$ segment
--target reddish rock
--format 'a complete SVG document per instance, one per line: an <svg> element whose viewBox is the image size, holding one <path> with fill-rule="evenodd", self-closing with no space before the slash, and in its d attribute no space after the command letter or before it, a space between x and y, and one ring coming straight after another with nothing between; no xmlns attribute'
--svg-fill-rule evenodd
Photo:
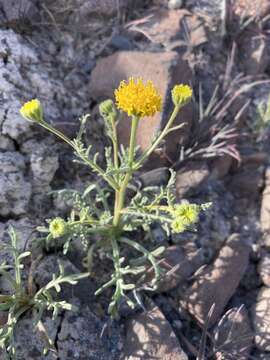
<svg viewBox="0 0 270 360"><path fill-rule="evenodd" d="M4 326L7 322L8 318L8 312L4 311L0 311L0 326Z"/></svg>
<svg viewBox="0 0 270 360"><path fill-rule="evenodd" d="M252 153L248 155L241 155L241 163L244 164L242 165L253 164L258 166L265 165L268 159L268 154L265 152L255 152L257 153Z"/></svg>
<svg viewBox="0 0 270 360"><path fill-rule="evenodd" d="M136 26L136 30L141 32L147 36L152 42L157 43L172 49L181 46L187 46L184 35L187 31L189 34L189 41L188 39L189 46L197 46L207 42L207 38L203 22L199 17L185 9L177 10L161 9L151 14L151 17L141 24ZM130 30L134 29L131 25Z"/></svg>
<svg viewBox="0 0 270 360"><path fill-rule="evenodd" d="M233 159L232 157L228 155L224 155L213 160L212 164L211 165L211 176L215 177L213 178L221 179L225 177L229 172L232 164L233 163Z"/></svg>
<svg viewBox="0 0 270 360"><path fill-rule="evenodd" d="M173 108L170 92L173 86L178 83L190 83L191 77L191 72L187 63L175 52L158 53L142 52L135 52L124 51L118 52L106 58L100 59L92 73L90 85L92 96L95 100L99 101L105 98L113 98L115 89L119 86L120 81L132 77L141 77L145 80L152 80L164 100L163 109L162 113L158 113L152 118L142 119L139 124L137 138L137 142L140 146L141 150L145 150L151 143L152 138L160 129L164 127ZM165 142L166 152L169 158L176 160L178 143L182 144L187 140L189 133L193 115L192 105L190 104L183 108L176 120L175 125L185 122L186 124L183 128L168 135ZM123 113L118 123L118 134L121 143L127 146L130 132L130 119ZM157 166L157 160L166 163L165 158L161 161L159 155L155 154L148 163L151 168Z"/></svg>
<svg viewBox="0 0 270 360"><path fill-rule="evenodd" d="M254 305L252 316L253 314L253 325L255 333L255 343L258 349L269 352L270 350L270 331L269 327L270 319L270 288L266 287L262 287L259 292L257 297L255 307Z"/></svg>
<svg viewBox="0 0 270 360"><path fill-rule="evenodd" d="M183 0L153 0L153 3L156 5L167 7L170 9L178 9L182 7L183 5Z"/></svg>
<svg viewBox="0 0 270 360"><path fill-rule="evenodd" d="M188 358L181 348L175 335L170 325L157 307L152 305L151 306L148 311L137 315L132 319L129 320L126 325L126 331L127 337L124 345L123 356L123 360L148 360L152 359L159 360L188 360Z"/></svg>
<svg viewBox="0 0 270 360"><path fill-rule="evenodd" d="M86 0L88 1L82 0L75 0L76 5L76 10L81 16L85 17L92 14L96 14L106 16L111 16L115 15L120 12L129 8L135 8L144 2L141 0ZM59 0L57 1L53 0L54 4L59 7L62 1L62 8L64 5L66 0Z"/></svg>
<svg viewBox="0 0 270 360"><path fill-rule="evenodd" d="M268 253L264 253L258 265L258 272L262 281L266 286L270 287L270 254Z"/></svg>
<svg viewBox="0 0 270 360"><path fill-rule="evenodd" d="M239 308L234 308L227 311L218 325L215 330L215 340L216 338L215 346L218 350L216 353L216 360L222 360L227 359L248 360L249 356L252 346L253 339L253 335L247 309L243 306ZM230 357L226 357L227 354Z"/></svg>
<svg viewBox="0 0 270 360"><path fill-rule="evenodd" d="M192 245L187 248L182 248L178 246L172 246L167 248L159 264L164 272L163 276L158 285L157 292L164 292L169 291L178 286L189 278L193 274L203 265L203 258L200 251L196 250ZM154 273L152 267L148 272L142 282L149 283L153 279Z"/></svg>
<svg viewBox="0 0 270 360"><path fill-rule="evenodd" d="M208 178L210 173L207 164L203 162L195 161L188 163L179 170L177 171L176 178L176 194L178 199L181 200L184 196L196 193L200 190L199 188Z"/></svg>
<svg viewBox="0 0 270 360"><path fill-rule="evenodd" d="M269 166L266 170L265 175L265 185L262 196L261 207L260 217L261 229L263 233L263 237L264 245L268 247L270 247L270 168Z"/></svg>
<svg viewBox="0 0 270 360"><path fill-rule="evenodd" d="M259 193L263 185L263 180L262 171L256 166L248 166L250 167L245 166L232 176L228 184L232 192L238 197L248 197L254 199Z"/></svg>
<svg viewBox="0 0 270 360"><path fill-rule="evenodd" d="M269 0L235 0L231 2L231 6L232 6L231 10L234 16L236 16L240 18L244 18L257 17L262 18L268 14L270 10L270 4Z"/></svg>
<svg viewBox="0 0 270 360"><path fill-rule="evenodd" d="M216 259L212 264L205 267L198 275L191 287L186 292L184 296L184 304L190 313L203 325L213 304L216 304L208 326L211 326L221 318L224 308L234 293L248 266L250 248L243 241L238 234L233 234L227 241L225 245L221 249Z"/></svg>
<svg viewBox="0 0 270 360"><path fill-rule="evenodd" d="M240 60L242 64L243 69L246 73L251 75L255 75L263 73L266 69L269 63L270 57L268 46L268 41L267 37L257 25L254 25L244 30L237 41L239 52Z"/></svg>

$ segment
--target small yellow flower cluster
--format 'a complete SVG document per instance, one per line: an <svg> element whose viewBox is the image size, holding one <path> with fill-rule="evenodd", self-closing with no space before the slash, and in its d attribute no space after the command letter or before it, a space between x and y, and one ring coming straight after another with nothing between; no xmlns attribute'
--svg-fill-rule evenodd
<svg viewBox="0 0 270 360"><path fill-rule="evenodd" d="M191 100L193 92L190 86L182 84L178 84L180 85L175 85L172 91L172 99L175 106L183 106L185 105Z"/></svg>
<svg viewBox="0 0 270 360"><path fill-rule="evenodd" d="M23 117L27 120L32 121L42 122L43 120L43 110L40 102L38 99L34 99L32 100L27 102L21 107L20 112Z"/></svg>
<svg viewBox="0 0 270 360"><path fill-rule="evenodd" d="M199 214L201 209L200 205L186 203L182 203L173 207L172 211L171 209L171 214L173 218L173 220L171 224L172 231L175 233L179 233L184 231L191 226L198 222L199 218Z"/></svg>
<svg viewBox="0 0 270 360"><path fill-rule="evenodd" d="M60 218L61 217L57 217L51 221L49 226L49 230L53 238L54 239L58 238L66 234L68 227L68 226L64 219Z"/></svg>
<svg viewBox="0 0 270 360"><path fill-rule="evenodd" d="M162 103L161 97L158 93L151 80L144 84L141 78L135 79L131 77L128 82L124 81L121 82L119 88L115 90L115 96L117 107L125 112L130 116L139 116L137 117L153 116L157 112L161 111Z"/></svg>

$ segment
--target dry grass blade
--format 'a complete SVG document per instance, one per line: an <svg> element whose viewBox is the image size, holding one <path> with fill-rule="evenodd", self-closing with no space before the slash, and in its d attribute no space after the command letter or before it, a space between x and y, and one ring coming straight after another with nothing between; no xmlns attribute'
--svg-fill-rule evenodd
<svg viewBox="0 0 270 360"><path fill-rule="evenodd" d="M200 343L199 352L197 357L196 360L205 360L205 356L207 337L207 332L209 325L209 323L213 314L214 308L215 308L215 304L213 304L210 309L207 316L203 329L202 335Z"/></svg>

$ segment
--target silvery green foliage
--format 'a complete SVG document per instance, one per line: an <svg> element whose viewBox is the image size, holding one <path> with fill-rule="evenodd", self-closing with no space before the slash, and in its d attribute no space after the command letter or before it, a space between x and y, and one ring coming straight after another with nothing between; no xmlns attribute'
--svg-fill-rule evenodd
<svg viewBox="0 0 270 360"><path fill-rule="evenodd" d="M104 120L107 135L112 145L105 148L105 164L104 169L99 163L99 153L93 153L92 145L85 144L84 134L88 116L83 116L80 120L80 129L75 139L70 139L64 134L53 127L43 119L38 124L69 144L75 155L75 161L87 167L101 178L93 184L87 184L85 190L81 192L74 190L63 190L59 192L73 206L69 215L65 220L59 217L48 220L48 226L39 228L44 235L43 239L46 247L64 242L63 249L65 254L69 251L72 241L79 238L86 255L85 263L90 273L93 262L93 253L102 251L105 256L112 261L113 267L112 273L108 275L108 280L96 292L96 296L108 288L112 288L113 293L108 311L113 317L117 316L119 304L124 299L132 307L136 306L128 295L130 291L136 291L137 277L151 267L154 271L154 277L146 287L150 290L155 290L161 275L161 270L158 264L160 255L164 252L164 247L149 249L151 244L143 245L135 238L131 239L130 233L141 229L146 230L155 222L159 222L166 232L175 231L183 231L194 224L197 220L199 211L204 208L196 205L192 208L187 206L187 216L177 213L175 201L172 190L176 174L171 170L171 179L166 187L149 187L141 190L133 184L134 173L139 170L150 155L164 143L163 139L171 131L181 128L183 124L174 126L174 121L182 105L177 102L169 120L164 128L157 133L148 149L141 153L136 143L136 133L139 121L147 121L138 115L131 116L130 144L128 148L124 148L118 141L117 130L117 112L112 101L108 100L100 104L100 112Z"/></svg>
<svg viewBox="0 0 270 360"><path fill-rule="evenodd" d="M16 354L16 349L14 341L14 329L20 317L28 311L32 311L33 317L33 326L38 329L42 328L46 335L45 354L48 350L55 351L53 344L46 331L42 323L42 316L45 310L51 311L54 320L61 310L74 310L74 306L65 301L55 300L55 294L61 292L61 286L66 283L74 285L81 279L88 276L88 273L64 275L63 267L59 262L59 275L53 274L52 279L49 283L42 287L36 293L33 290L31 274L29 274L28 287L23 279L23 273L24 269L23 260L31 255L30 251L20 253L18 249L18 240L16 232L10 226L9 233L11 244L7 246L3 246L0 250L10 251L12 253L14 262L13 267L4 263L0 264L0 275L8 282L10 291L6 294L0 294L0 311L7 312L7 321L0 329L0 347L5 353L6 359L14 358Z"/></svg>

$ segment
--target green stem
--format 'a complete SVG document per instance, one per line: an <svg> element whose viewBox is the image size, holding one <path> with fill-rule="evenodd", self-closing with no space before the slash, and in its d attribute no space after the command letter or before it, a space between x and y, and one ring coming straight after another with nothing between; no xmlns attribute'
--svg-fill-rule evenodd
<svg viewBox="0 0 270 360"><path fill-rule="evenodd" d="M111 187L116 190L118 189L118 185L113 179L108 176L107 175L104 170L95 163L80 153L77 148L71 140L61 132L50 125L44 121L39 123L42 127L54 134L65 142L73 148L73 149L86 164L93 169L98 172Z"/></svg>
<svg viewBox="0 0 270 360"><path fill-rule="evenodd" d="M150 147L146 150L138 160L136 164L134 165L135 169L138 169L143 163L152 153L157 147L163 139L168 133L175 119L178 114L181 107L176 105L166 125L160 134Z"/></svg>
<svg viewBox="0 0 270 360"><path fill-rule="evenodd" d="M114 165L116 169L119 169L118 149L118 139L117 135L116 124L115 119L112 119L112 124L113 136L112 140L113 144L113 151L114 161ZM117 176L118 178L118 173Z"/></svg>
<svg viewBox="0 0 270 360"><path fill-rule="evenodd" d="M127 187L133 172L133 165L136 143L136 136L139 120L140 118L136 116L133 116L132 121L130 140L129 149L128 165L129 169L127 172L121 185L119 191L116 191L115 196L115 207L113 223L113 224L116 229L119 225L121 220L121 212L124 205L125 196Z"/></svg>
<svg viewBox="0 0 270 360"><path fill-rule="evenodd" d="M156 282L159 279L160 275L160 269L156 261L154 256L146 249L141 245L138 243L127 238L120 238L119 241L128 245L132 247L143 254L148 260L152 265L155 273Z"/></svg>

